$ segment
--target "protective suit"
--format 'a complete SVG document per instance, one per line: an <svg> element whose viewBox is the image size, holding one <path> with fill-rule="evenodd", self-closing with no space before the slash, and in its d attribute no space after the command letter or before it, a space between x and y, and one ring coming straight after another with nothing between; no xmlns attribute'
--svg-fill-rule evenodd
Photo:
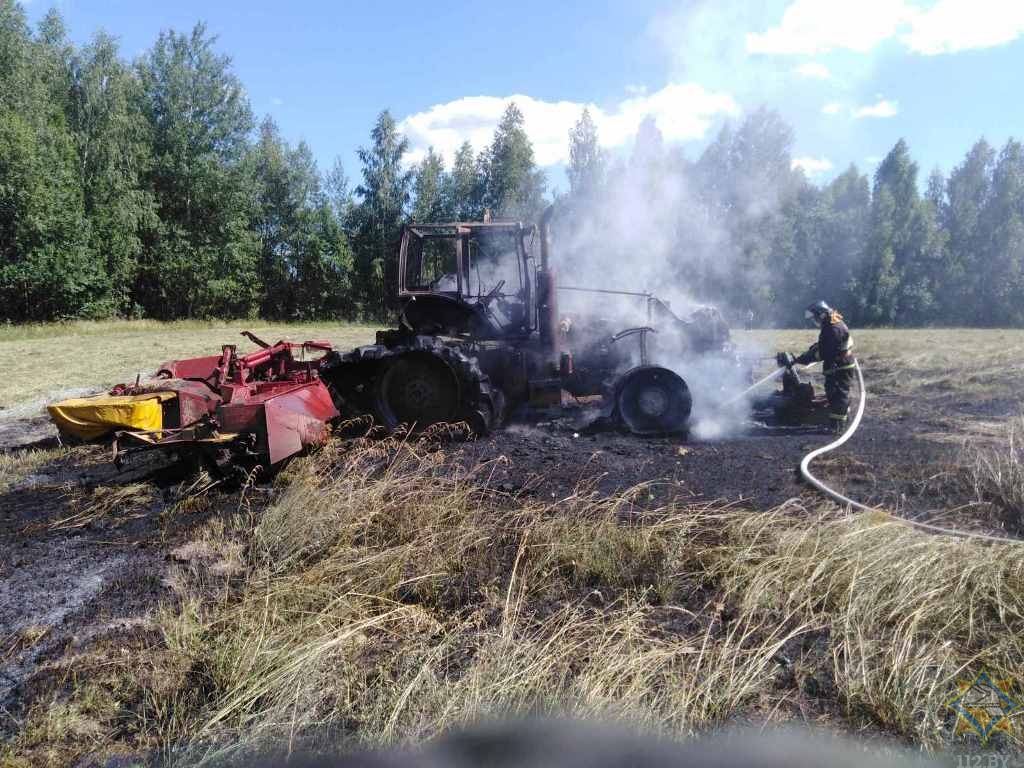
<svg viewBox="0 0 1024 768"><path fill-rule="evenodd" d="M823 362L823 372L825 376L825 391L828 402L832 430L838 432L844 430L849 415L850 392L854 378L856 361L852 353L853 343L849 330L840 313L823 302L818 302L807 309L807 315L819 324L819 340L801 355L795 358L796 364L807 365L819 361Z"/></svg>

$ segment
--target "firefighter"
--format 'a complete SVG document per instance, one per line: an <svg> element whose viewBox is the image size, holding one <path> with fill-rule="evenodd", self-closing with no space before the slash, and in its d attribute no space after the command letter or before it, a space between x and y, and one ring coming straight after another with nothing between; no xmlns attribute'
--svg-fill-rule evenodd
<svg viewBox="0 0 1024 768"><path fill-rule="evenodd" d="M778 353L779 364L789 367L793 364L806 365L819 361L823 362L823 372L825 376L825 391L829 407L830 431L837 433L845 431L849 413L850 391L855 372L856 361L852 353L853 341L840 313L823 301L818 301L807 308L805 316L820 328L819 339L804 354L794 358L790 353Z"/></svg>

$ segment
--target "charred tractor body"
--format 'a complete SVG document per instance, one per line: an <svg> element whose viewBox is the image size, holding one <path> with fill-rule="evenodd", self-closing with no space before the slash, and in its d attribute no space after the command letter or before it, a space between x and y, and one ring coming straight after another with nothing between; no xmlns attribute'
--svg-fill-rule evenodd
<svg viewBox="0 0 1024 768"><path fill-rule="evenodd" d="M423 429L435 424L467 423L476 434L487 434L514 414L547 412L585 404L591 425L626 430L641 436L688 432L694 400L705 407L722 394L724 378L750 382L750 370L733 349L728 328L716 310L705 307L684 320L653 294L559 285L551 263L550 223L554 208L546 210L538 225L494 221L409 225L403 229L398 260L397 327L376 332L376 343L342 353L326 342L268 344L245 332L258 349L242 356L229 344L219 354L165 363L149 381L119 386L106 395L51 405L51 413L62 432L91 440L115 432L114 455L121 461L138 452L157 449L202 458L224 472L259 465L272 468L325 437L334 422L368 416L385 429ZM792 373L770 408L794 416L815 410L813 391ZM589 311L559 314L559 293L590 294ZM626 296L638 309L626 320L612 321L606 302L610 295Z"/></svg>
<svg viewBox="0 0 1024 768"><path fill-rule="evenodd" d="M685 432L692 408L690 388L679 374L652 361L653 337L661 330L692 351L729 353L728 330L717 316L686 322L676 317L665 304L646 294L648 325L597 330L597 320L563 318L558 311L559 287L551 263L549 226L553 208L547 209L537 227L514 221L408 225L403 231L398 262L398 328L377 332L376 343L345 354L328 355L320 373L335 394L344 415L371 414L382 426L422 428L437 422L467 422L480 435L498 426L511 413L525 407L557 407L568 401L602 397L606 418L638 434Z"/></svg>

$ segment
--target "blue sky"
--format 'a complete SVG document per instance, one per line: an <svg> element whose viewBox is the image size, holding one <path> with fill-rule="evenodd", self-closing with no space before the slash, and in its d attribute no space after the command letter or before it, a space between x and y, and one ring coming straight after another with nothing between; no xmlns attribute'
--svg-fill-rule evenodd
<svg viewBox="0 0 1024 768"><path fill-rule="evenodd" d="M86 42L100 27L120 38L124 56L132 59L149 47L161 29L189 30L197 20L205 20L248 90L256 115L272 114L290 140L306 139L324 169L340 156L351 178L359 173L355 156L380 109L390 108L412 142L415 156L432 144L448 155L464 138L482 146L508 98L514 96L524 112L539 161L551 167L551 180L563 186L568 130L585 103L593 109L608 152L627 152L640 120L652 113L667 139L695 157L720 124L762 104L777 108L796 130L794 155L814 181L825 181L853 162L868 171L902 135L926 174L934 166L948 172L980 135L999 145L1010 136L1024 137L1024 105L1018 73L1024 72L1024 0L694 0L607 0L600 2L363 2L233 0L156 2L145 0L61 0L57 5L75 42ZM26 7L34 22L51 6L44 0L32 0Z"/></svg>

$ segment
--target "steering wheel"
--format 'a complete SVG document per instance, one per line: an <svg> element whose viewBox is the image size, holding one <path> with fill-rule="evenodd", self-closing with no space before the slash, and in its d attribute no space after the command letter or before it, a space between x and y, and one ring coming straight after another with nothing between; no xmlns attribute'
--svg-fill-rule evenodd
<svg viewBox="0 0 1024 768"><path fill-rule="evenodd" d="M448 279L457 279L455 273L443 273L429 283L428 286L430 290L436 290L441 281Z"/></svg>
<svg viewBox="0 0 1024 768"><path fill-rule="evenodd" d="M492 301L499 296L501 290L507 282L503 278L498 284L485 295L478 300L485 305L489 304Z"/></svg>

